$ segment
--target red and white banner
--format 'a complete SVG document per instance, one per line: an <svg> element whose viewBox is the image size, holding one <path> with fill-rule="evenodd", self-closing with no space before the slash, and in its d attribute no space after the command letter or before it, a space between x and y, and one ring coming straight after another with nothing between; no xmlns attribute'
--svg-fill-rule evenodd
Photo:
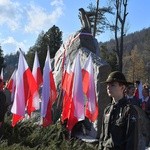
<svg viewBox="0 0 150 150"><path fill-rule="evenodd" d="M37 89L38 89L35 93L33 97L33 102L32 106L33 106L31 109L31 111L36 110L38 110L40 106L40 99L39 92L38 91L41 85L42 85L43 79L40 66L38 57L37 52L36 50L35 55L33 66L32 73L35 80L37 84Z"/></svg>
<svg viewBox="0 0 150 150"><path fill-rule="evenodd" d="M18 70L15 69L10 78L8 82L7 83L6 87L11 93L11 100L13 103L14 99L15 92L16 84L16 71Z"/></svg>
<svg viewBox="0 0 150 150"><path fill-rule="evenodd" d="M63 94L63 106L62 110L61 121L64 122L67 118L68 120L70 112L69 110L71 106L72 94L73 77L73 72L72 74L70 66L70 62L69 60L67 68L64 72L62 84Z"/></svg>
<svg viewBox="0 0 150 150"><path fill-rule="evenodd" d="M91 54L90 54L82 70L83 79L82 84L83 82L83 90L87 98L86 105L85 114L88 119L93 122L97 119L98 113L98 104L96 98L95 86L94 79L94 70Z"/></svg>
<svg viewBox="0 0 150 150"><path fill-rule="evenodd" d="M79 121L81 121L85 119L84 108L84 98L82 84L82 75L80 62L80 58L79 53L78 53L75 60L72 68L73 84L72 89L72 93L70 102L71 102L69 111L69 115L67 123L67 127L69 131L71 131L75 124Z"/></svg>
<svg viewBox="0 0 150 150"><path fill-rule="evenodd" d="M2 79L4 79L4 74L3 69L2 67L0 75L0 79L4 80Z"/></svg>
<svg viewBox="0 0 150 150"><path fill-rule="evenodd" d="M43 73L43 80L42 95L41 112L42 121L42 125L45 127L51 124L52 122L52 106L55 101L57 97L57 93L55 84L52 72L50 58L49 50L48 48L47 55L45 62Z"/></svg>
<svg viewBox="0 0 150 150"><path fill-rule="evenodd" d="M32 98L37 89L37 85L29 67L28 66L26 61L21 51L20 52L18 66L18 68L16 74L16 87L15 91L14 100L11 111L13 114L12 122L12 126L14 126L21 120L25 117L25 111L27 106L32 104L32 101L31 96ZM28 110L27 111L28 113Z"/></svg>

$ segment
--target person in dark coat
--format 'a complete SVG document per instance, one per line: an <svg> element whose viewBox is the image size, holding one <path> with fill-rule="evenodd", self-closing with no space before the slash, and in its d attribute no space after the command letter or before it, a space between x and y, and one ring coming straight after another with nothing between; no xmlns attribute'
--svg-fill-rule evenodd
<svg viewBox="0 0 150 150"><path fill-rule="evenodd" d="M122 73L118 71L115 71L111 73L110 74L105 82L107 83L107 89L108 97L109 95L112 99L112 103L110 104L105 108L102 123L102 128L100 137L99 141L99 145L98 149L101 150L137 150L138 140L138 114L136 110L127 100L125 96L126 85L128 84L125 77Z"/></svg>
<svg viewBox="0 0 150 150"><path fill-rule="evenodd" d="M6 111L6 97L3 90L3 81L4 80L0 79L0 140L2 138L3 134L3 129L4 119Z"/></svg>

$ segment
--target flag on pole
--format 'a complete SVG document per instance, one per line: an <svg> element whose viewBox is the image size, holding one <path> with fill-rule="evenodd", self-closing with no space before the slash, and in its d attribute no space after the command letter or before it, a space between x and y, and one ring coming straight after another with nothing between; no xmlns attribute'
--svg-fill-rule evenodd
<svg viewBox="0 0 150 150"><path fill-rule="evenodd" d="M67 123L67 127L69 131L71 131L75 124L79 121L81 121L85 119L84 108L84 98L82 84L82 75L80 61L80 59L79 52L76 57L75 61L73 65L72 71L73 75L73 85L72 90L70 110L69 110L70 112L69 117Z"/></svg>
<svg viewBox="0 0 150 150"><path fill-rule="evenodd" d="M67 119L69 118L69 114L70 114L69 110L71 105L72 90L73 80L73 72L72 74L70 66L70 62L69 60L68 65L65 71L64 72L63 78L62 81L63 97L63 106L62 110L61 121L63 122Z"/></svg>
<svg viewBox="0 0 150 150"><path fill-rule="evenodd" d="M30 105L30 112L33 112L34 110L38 110L40 106L40 99L39 92L38 91L43 81L43 79L41 71L38 57L37 52L36 50L35 55L33 66L32 73L35 80L37 84L37 91L34 93L33 98L33 103L31 107Z"/></svg>
<svg viewBox="0 0 150 150"><path fill-rule="evenodd" d="M55 101L57 97L57 93L55 84L53 76L51 67L50 56L49 50L48 48L47 55L45 62L43 73L43 81L42 96L41 109L42 125L45 127L51 124L52 122L52 106Z"/></svg>
<svg viewBox="0 0 150 150"><path fill-rule="evenodd" d="M7 83L6 87L11 93L11 102L15 101L14 100L14 97L16 85L16 71L18 70L15 69L10 78L8 82Z"/></svg>
<svg viewBox="0 0 150 150"><path fill-rule="evenodd" d="M32 73L34 77L36 82L37 82L38 90L41 85L43 81L43 79L40 66L37 52L36 50L35 55L33 67Z"/></svg>
<svg viewBox="0 0 150 150"><path fill-rule="evenodd" d="M25 110L27 105L30 105L31 102L32 104L31 97L33 97L34 93L37 89L37 85L33 76L21 51L20 52L18 65L18 69L16 73L16 87L15 91L14 100L11 111L13 114L12 121L12 125L13 127L20 121L24 118L25 114Z"/></svg>
<svg viewBox="0 0 150 150"><path fill-rule="evenodd" d="M96 98L95 86L94 79L94 70L91 54L88 57L88 58L82 70L83 80L82 79L83 86L83 90L87 98L85 113L86 117L91 121L93 122L97 119L98 113L98 104Z"/></svg>
<svg viewBox="0 0 150 150"><path fill-rule="evenodd" d="M8 82L7 83L6 87L11 93L13 89L14 84L15 86L16 78L16 69L15 69L12 74Z"/></svg>
<svg viewBox="0 0 150 150"><path fill-rule="evenodd" d="M4 75L3 69L2 67L0 77L3 81L4 77L4 76L3 73Z"/></svg>

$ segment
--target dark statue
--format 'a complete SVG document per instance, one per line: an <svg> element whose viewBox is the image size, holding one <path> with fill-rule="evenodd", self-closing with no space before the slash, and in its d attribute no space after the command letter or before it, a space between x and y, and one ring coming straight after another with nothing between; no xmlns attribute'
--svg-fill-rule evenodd
<svg viewBox="0 0 150 150"><path fill-rule="evenodd" d="M91 16L95 16L95 12L88 12L86 11L82 8L80 8L79 11L79 16L82 26L82 28L91 33L91 23L90 18Z"/></svg>

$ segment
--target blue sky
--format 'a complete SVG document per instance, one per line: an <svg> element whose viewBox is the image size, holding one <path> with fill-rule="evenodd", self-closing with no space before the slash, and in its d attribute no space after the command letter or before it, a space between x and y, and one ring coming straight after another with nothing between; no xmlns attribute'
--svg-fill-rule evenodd
<svg viewBox="0 0 150 150"><path fill-rule="evenodd" d="M79 12L78 9L82 7L86 10L88 10L87 7L91 2L95 4L97 0L0 0L0 44L4 52L4 54L15 53L20 47L23 51L28 52L29 47L33 46L39 34L42 30L46 32L50 28L54 25L58 26L63 33L63 39L66 39L70 35L74 33L80 29L81 25L80 21L78 17ZM128 7L128 11L129 13L127 17L127 29L128 29L127 33L138 31L144 28L150 27L150 15L149 17L150 11L149 7L150 5L150 0L129 0ZM96 38L100 41L104 42L113 38L113 33L106 31L106 33L102 34ZM100 6L106 6L106 0L100 0Z"/></svg>

